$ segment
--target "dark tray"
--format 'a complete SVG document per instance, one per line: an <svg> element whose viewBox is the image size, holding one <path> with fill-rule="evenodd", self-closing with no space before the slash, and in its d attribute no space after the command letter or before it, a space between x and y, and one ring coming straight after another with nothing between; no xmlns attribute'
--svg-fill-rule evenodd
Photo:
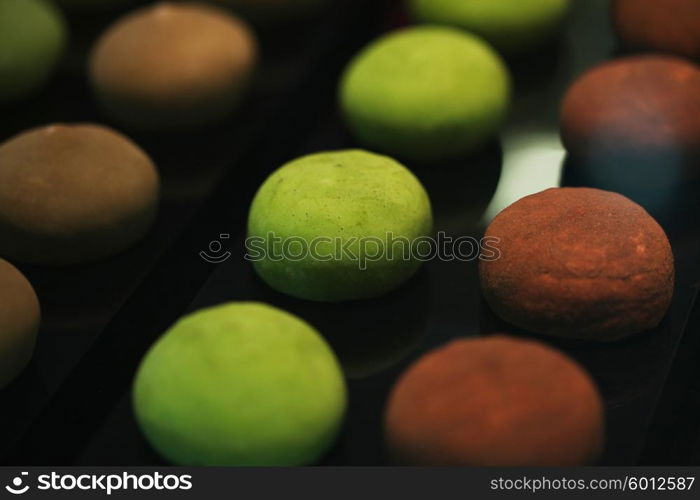
<svg viewBox="0 0 700 500"><path fill-rule="evenodd" d="M380 465L388 463L384 449L381 421L388 390L407 365L426 351L455 337L502 332L525 334L499 320L486 307L480 295L477 262L430 262L408 285L379 300L334 305L309 303L277 294L262 283L242 257L247 211L253 194L267 174L291 158L310 152L354 147L337 114L335 84L345 61L366 40L401 23L405 16L386 2L353 2L355 17L344 11L331 26L337 41L315 64L313 74L254 141L247 154L238 159L213 196L94 343L8 457L10 462L33 464L138 465L163 464L140 435L131 412L130 386L137 364L153 341L183 313L230 300L262 300L299 315L318 327L336 350L349 378L350 408L340 440L321 463L331 465ZM454 234L480 236L489 217L522 196L551 186L587 184L585 173L566 162L557 138L558 105L568 84L583 70L618 53L608 23L607 0L577 0L562 41L538 53L509 62L517 83L513 114L499 141L460 163L415 171L429 190L435 208L437 229ZM606 400L608 439L602 464L634 464L667 455L665 435L682 432L663 415L677 404L676 392L685 390L682 376L675 375L666 386L695 296L694 285L699 277L700 227L693 188L675 191L670 204L630 189L629 193L656 215L670 234L677 262L676 294L669 315L658 328L622 342L605 345L547 340L579 360L596 379ZM204 263L198 252L209 249L212 241L219 241L231 255L222 265Z"/></svg>

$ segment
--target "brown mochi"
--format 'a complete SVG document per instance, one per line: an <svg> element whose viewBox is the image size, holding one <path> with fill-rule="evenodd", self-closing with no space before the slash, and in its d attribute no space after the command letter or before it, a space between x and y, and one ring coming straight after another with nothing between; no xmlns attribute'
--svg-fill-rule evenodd
<svg viewBox="0 0 700 500"><path fill-rule="evenodd" d="M566 94L561 111L561 134L563 143L574 162L598 173L604 181L617 179L628 185L656 188L660 185L670 184L677 185L688 179L697 179L700 175L700 68L689 61L677 57L660 55L647 55L619 59L605 63L586 72L575 81Z"/></svg>
<svg viewBox="0 0 700 500"><path fill-rule="evenodd" d="M674 260L671 246L663 229L643 208L620 194L589 188L554 188L523 198L501 212L487 228L486 237L495 240L500 256L496 259L480 260L480 277L483 295L492 309L507 322L532 332L570 338L601 341L613 341L657 326L667 312L672 298L674 285Z"/></svg>
<svg viewBox="0 0 700 500"><path fill-rule="evenodd" d="M612 18L616 33L625 46L636 49L648 49L668 52L687 57L696 59L700 58L700 0L614 0L612 7Z"/></svg>
<svg viewBox="0 0 700 500"><path fill-rule="evenodd" d="M602 450L604 438L603 403L594 382L577 363L562 353L538 342L499 335L486 337L456 340L423 356L401 375L391 392L385 415L385 432L389 450L397 462L410 465L453 466L569 466L590 464L596 460Z"/></svg>

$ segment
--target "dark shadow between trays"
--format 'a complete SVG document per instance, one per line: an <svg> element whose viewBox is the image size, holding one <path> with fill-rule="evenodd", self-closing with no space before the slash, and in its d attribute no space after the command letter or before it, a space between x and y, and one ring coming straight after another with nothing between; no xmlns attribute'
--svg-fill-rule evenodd
<svg viewBox="0 0 700 500"><path fill-rule="evenodd" d="M493 141L474 153L447 161L425 164L407 162L403 164L410 165L414 174L420 179L430 196L434 215L434 232L443 231L450 235L472 234L478 230L482 217L494 195L500 179L502 170L503 152L499 142Z"/></svg>
<svg viewBox="0 0 700 500"><path fill-rule="evenodd" d="M504 55L505 61L509 68L516 93L542 87L542 83L551 81L556 73L561 69L561 65L565 55L566 49L565 41L560 37L556 37L518 54Z"/></svg>
<svg viewBox="0 0 700 500"><path fill-rule="evenodd" d="M327 340L335 352L349 379L362 379L380 373L395 366L420 348L426 330L427 314L430 307L431 294L428 274L422 269L408 282L393 292L375 299L337 303L314 302L298 299L276 292L255 275L252 281L252 294L255 299L274 305L299 316L315 327ZM251 265L248 272L255 274Z"/></svg>

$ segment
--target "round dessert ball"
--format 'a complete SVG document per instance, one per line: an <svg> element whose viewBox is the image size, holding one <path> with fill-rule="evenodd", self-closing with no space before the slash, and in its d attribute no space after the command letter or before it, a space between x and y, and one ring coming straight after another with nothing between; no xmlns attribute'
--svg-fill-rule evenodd
<svg viewBox="0 0 700 500"><path fill-rule="evenodd" d="M634 179L650 163L649 175L642 176L655 183L665 177L675 182L698 170L697 163L700 153L700 68L685 60L668 56L650 55L625 58L606 63L587 72L574 83L567 93L563 103L561 117L561 133L564 144L574 159L593 165L603 164Z"/></svg>
<svg viewBox="0 0 700 500"><path fill-rule="evenodd" d="M33 287L23 275L14 267L4 260L0 259L0 389L6 387L24 368L29 362L33 354L40 321L40 306Z"/></svg>
<svg viewBox="0 0 700 500"><path fill-rule="evenodd" d="M203 4L187 3L177 4L162 3L137 10L118 21L103 34L94 48L90 60L90 77L101 105L111 118L129 127L147 130L158 130L197 127L216 122L228 116L240 102L251 78L257 58L256 41L250 29L239 19L219 8Z"/></svg>
<svg viewBox="0 0 700 500"><path fill-rule="evenodd" d="M43 0L0 0L0 102L23 98L42 87L54 70L65 48L67 35L64 20L56 8Z"/></svg>
<svg viewBox="0 0 700 500"><path fill-rule="evenodd" d="M536 333L589 340L610 341L656 327L665 315L672 299L674 284L674 260L670 244L663 230L643 208L621 195L596 189L582 188L554 188L523 198L500 213L486 230L486 237L497 241L498 258L480 261L480 275L483 294L493 311L510 323Z"/></svg>
<svg viewBox="0 0 700 500"><path fill-rule="evenodd" d="M385 416L385 433L390 451L397 461L413 465L448 466L565 466L586 465L596 460L603 446L604 434L603 404L593 381L577 363L563 354L539 342L496 335L491 337L456 340L420 358L398 380L391 392Z"/></svg>
<svg viewBox="0 0 700 500"><path fill-rule="evenodd" d="M248 259L252 261L259 276L275 290L303 299L331 302L378 297L393 290L413 276L420 266L421 241L432 233L432 212L429 197L416 177L403 166L390 158L359 150L320 153L300 158L285 165L270 176L256 194L249 214L248 233Z"/></svg>
<svg viewBox="0 0 700 500"><path fill-rule="evenodd" d="M623 43L632 48L649 49L669 52L696 59L700 58L700 2L696 0L615 0L613 4L613 22L616 32Z"/></svg>
<svg viewBox="0 0 700 500"><path fill-rule="evenodd" d="M536 47L552 38L561 27L569 7L570 0L410 0L409 4L414 18L420 22L450 25L478 34L502 51L512 53L522 52Z"/></svg>
<svg viewBox="0 0 700 500"><path fill-rule="evenodd" d="M141 364L134 385L134 403L137 420L147 439L164 457L175 464L198 466L299 466L315 462L332 444L339 430L346 407L346 388L338 362L323 338L309 325L291 314L260 303L230 303L194 313L182 319L155 344Z"/></svg>
<svg viewBox="0 0 700 500"><path fill-rule="evenodd" d="M365 146L412 161L431 162L453 159L474 151L494 137L504 119L510 103L510 79L507 69L497 53L479 38L452 28L434 27L414 27L384 36L365 49L351 62L342 79L340 91L342 109L346 122L358 140Z"/></svg>
<svg viewBox="0 0 700 500"><path fill-rule="evenodd" d="M120 252L139 240L150 228L156 215L159 196L159 177L152 162L145 152L127 138L112 130L98 125L85 124L71 125L56 124L30 130L14 137L0 145L0 255L22 262L46 265L68 265L97 260Z"/></svg>

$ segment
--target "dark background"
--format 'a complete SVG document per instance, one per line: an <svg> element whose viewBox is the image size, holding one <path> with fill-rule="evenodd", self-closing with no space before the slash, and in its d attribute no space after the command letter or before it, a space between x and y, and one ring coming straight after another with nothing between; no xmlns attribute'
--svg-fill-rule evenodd
<svg viewBox="0 0 700 500"><path fill-rule="evenodd" d="M370 39L407 22L399 1L337 0L330 11L304 24L260 32L265 57L247 105L226 123L193 133L162 135L129 134L154 157L164 180L162 213L151 235L130 251L98 264L57 269L19 266L37 289L44 317L35 359L17 381L0 393L0 455L4 464L160 465L161 461L141 438L130 410L130 383L140 360L153 341L185 312L227 300L262 300L292 311L318 327L336 350L349 378L350 409L342 435L322 463L336 465L386 465L380 421L388 390L402 370L422 353L455 337L500 332L525 334L495 318L480 298L477 262L431 262L408 285L381 299L341 305L314 304L278 295L259 281L242 257L247 210L256 188L273 169L303 153L356 146L337 115L336 88L339 75L349 58ZM615 189L633 197L657 217L669 234L677 261L677 290L670 313L659 328L622 342L604 345L546 340L580 360L598 382L607 404L608 444L601 464L700 464L700 312L693 307L699 273L700 237L697 186L642 190L615 180ZM576 0L563 35L549 46L508 62L515 80L515 99L511 116L498 141L471 156L451 164L414 170L426 185L434 204L437 229L456 235L480 236L489 218L519 197L556 185L592 185L587 172L567 161L558 140L558 107L566 88L580 72L603 60L621 55L609 25L607 0ZM48 89L28 101L0 109L0 141L31 126L60 121L106 121L95 108L84 75L85 55L96 35L115 17L70 15L74 45ZM208 264L198 255L218 239L233 256L221 265ZM611 188L598 178L595 186Z"/></svg>

